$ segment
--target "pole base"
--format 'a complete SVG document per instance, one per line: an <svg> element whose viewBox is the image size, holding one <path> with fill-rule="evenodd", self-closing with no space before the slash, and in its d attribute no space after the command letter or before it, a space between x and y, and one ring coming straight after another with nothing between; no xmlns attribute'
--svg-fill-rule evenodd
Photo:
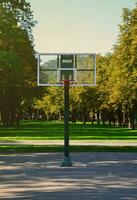
<svg viewBox="0 0 137 200"><path fill-rule="evenodd" d="M63 161L61 165L61 167L72 167L72 163L70 158L68 157L64 157Z"/></svg>

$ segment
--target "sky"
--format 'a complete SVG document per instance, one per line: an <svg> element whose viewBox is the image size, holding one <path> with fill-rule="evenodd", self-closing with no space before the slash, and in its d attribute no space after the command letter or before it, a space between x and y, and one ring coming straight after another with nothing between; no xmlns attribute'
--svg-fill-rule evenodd
<svg viewBox="0 0 137 200"><path fill-rule="evenodd" d="M26 0L31 3L31 8L34 13L34 19L38 22L33 31L34 38L35 50L40 53L78 53L99 53L104 54L111 51L117 40L119 31L118 24L120 24L122 20L122 8L126 7L132 9L135 5L136 0Z"/></svg>

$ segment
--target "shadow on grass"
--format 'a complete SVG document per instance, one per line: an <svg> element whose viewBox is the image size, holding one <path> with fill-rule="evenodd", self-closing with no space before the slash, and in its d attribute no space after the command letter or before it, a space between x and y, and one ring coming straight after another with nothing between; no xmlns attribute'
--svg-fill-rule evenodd
<svg viewBox="0 0 137 200"><path fill-rule="evenodd" d="M10 145L2 146L1 144L0 149L0 153L43 153L48 152L53 153L60 152L64 152L64 146L62 145L19 145L13 144L15 145ZM70 148L70 152L137 152L137 147L135 146L95 146L97 145L91 146L80 146L71 145Z"/></svg>

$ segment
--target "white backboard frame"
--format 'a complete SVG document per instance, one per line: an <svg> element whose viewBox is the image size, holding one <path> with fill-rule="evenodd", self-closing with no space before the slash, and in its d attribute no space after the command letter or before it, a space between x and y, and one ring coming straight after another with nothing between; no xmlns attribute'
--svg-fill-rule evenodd
<svg viewBox="0 0 137 200"><path fill-rule="evenodd" d="M84 83L78 84L75 82L69 85L73 87L90 86L96 86L96 53L36 53L37 59L37 85L40 86L64 86L64 84L62 83L58 83L54 84L50 83L43 83L45 84L40 83L40 56L53 56L68 55L75 55L73 56L77 55L77 56L79 55L84 56L89 55L93 56L94 65L93 74L94 72L94 76L93 85L92 83L90 84L82 84ZM74 70L74 76L76 81L77 69L78 68L58 68L57 71L57 81L59 81L59 75L61 70Z"/></svg>

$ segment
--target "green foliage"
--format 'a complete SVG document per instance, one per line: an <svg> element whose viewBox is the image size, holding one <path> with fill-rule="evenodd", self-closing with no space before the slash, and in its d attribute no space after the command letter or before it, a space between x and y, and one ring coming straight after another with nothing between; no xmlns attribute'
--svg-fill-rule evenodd
<svg viewBox="0 0 137 200"><path fill-rule="evenodd" d="M14 1L1 1L0 8L0 94L1 98L0 103L0 110L2 118L3 124L5 126L14 126L17 121L19 107L22 100L31 91L34 86L34 80L36 62L35 62L33 45L32 41L31 32L31 27L33 23L32 19L32 15L28 4L24 1Z"/></svg>
<svg viewBox="0 0 137 200"><path fill-rule="evenodd" d="M44 98L35 101L34 109L35 107L35 109L44 111L44 112L46 116L45 116L47 120L54 118L58 117L56 118L58 119L59 117L60 121L63 115L63 90L62 88L50 87L49 87L46 93L43 97Z"/></svg>

